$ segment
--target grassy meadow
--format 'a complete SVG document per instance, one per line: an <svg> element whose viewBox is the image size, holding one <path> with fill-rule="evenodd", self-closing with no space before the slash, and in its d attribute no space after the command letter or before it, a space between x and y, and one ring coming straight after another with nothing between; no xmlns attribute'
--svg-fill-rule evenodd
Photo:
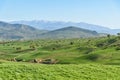
<svg viewBox="0 0 120 80"><path fill-rule="evenodd" d="M119 80L120 78L120 66L116 65L115 66L113 65L109 65L93 64L66 64L68 65L64 64L48 65L42 64L26 63L20 63L22 62L18 63L12 62L13 63L9 62L5 62L0 64L0 80Z"/></svg>
<svg viewBox="0 0 120 80"><path fill-rule="evenodd" d="M118 36L109 36L107 37L102 37L79 39L72 39L46 40L28 40L8 41L1 41L0 44L0 80L118 80L120 79L119 74L120 76L120 65L119 67L120 61L120 37Z"/></svg>

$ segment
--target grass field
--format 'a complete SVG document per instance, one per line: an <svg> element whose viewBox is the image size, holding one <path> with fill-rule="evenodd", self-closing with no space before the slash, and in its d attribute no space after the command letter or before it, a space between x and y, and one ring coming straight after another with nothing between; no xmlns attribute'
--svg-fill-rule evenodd
<svg viewBox="0 0 120 80"><path fill-rule="evenodd" d="M71 64L88 63L93 63L110 64L120 64L120 45L120 41L119 37L111 36L110 38L106 37L96 38L78 39L70 39L52 40L38 40L20 41L15 41L1 42L0 45L0 59L9 60L9 61L15 58L17 62L18 61L25 62L30 62L34 60L34 59L41 60L48 60L46 59L56 60L58 64Z"/></svg>
<svg viewBox="0 0 120 80"><path fill-rule="evenodd" d="M93 38L79 39L70 39L50 40L38 40L8 41L4 41L0 42L0 80L120 80L120 76L119 78L120 72L120 37L118 36L112 36L108 37Z"/></svg>
<svg viewBox="0 0 120 80"><path fill-rule="evenodd" d="M64 65L66 64L61 65L63 64L51 65L38 64L28 63L19 63L11 62L7 62L5 63L1 63L0 66L0 80L119 80L120 78L120 66L114 65L109 65L93 64L77 64L79 65L74 64L70 64Z"/></svg>

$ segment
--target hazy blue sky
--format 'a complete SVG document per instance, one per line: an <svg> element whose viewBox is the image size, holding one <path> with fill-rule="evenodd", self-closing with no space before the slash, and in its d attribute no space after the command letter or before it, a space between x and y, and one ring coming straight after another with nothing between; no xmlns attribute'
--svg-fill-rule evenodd
<svg viewBox="0 0 120 80"><path fill-rule="evenodd" d="M59 21L67 21L80 22L84 22L101 25L113 28L120 28L120 0L0 0L0 20L3 21L23 20L42 20Z"/></svg>

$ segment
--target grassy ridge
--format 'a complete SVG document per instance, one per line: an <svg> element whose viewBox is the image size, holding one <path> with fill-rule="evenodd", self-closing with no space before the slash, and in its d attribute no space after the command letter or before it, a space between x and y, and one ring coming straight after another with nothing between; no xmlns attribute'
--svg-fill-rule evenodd
<svg viewBox="0 0 120 80"><path fill-rule="evenodd" d="M55 65L48 65L38 64L22 63L16 63L12 62L14 63L8 62L10 63L6 62L8 63L1 63L0 66L0 80L119 80L120 78L120 66L105 65L95 64L84 64L74 65L76 64L62 65L59 64Z"/></svg>

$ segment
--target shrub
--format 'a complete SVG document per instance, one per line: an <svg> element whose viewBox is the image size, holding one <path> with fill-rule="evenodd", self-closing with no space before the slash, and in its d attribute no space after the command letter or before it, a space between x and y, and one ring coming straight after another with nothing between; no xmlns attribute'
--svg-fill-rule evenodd
<svg viewBox="0 0 120 80"><path fill-rule="evenodd" d="M111 35L109 34L107 36L109 39Z"/></svg>
<svg viewBox="0 0 120 80"><path fill-rule="evenodd" d="M56 50L56 48L52 48L52 50Z"/></svg>
<svg viewBox="0 0 120 80"><path fill-rule="evenodd" d="M70 42L70 45L73 45L74 43L75 42Z"/></svg>
<svg viewBox="0 0 120 80"><path fill-rule="evenodd" d="M21 47L17 47L16 50L21 50L22 48Z"/></svg>
<svg viewBox="0 0 120 80"><path fill-rule="evenodd" d="M117 41L116 39L110 39L109 38L108 43L111 44Z"/></svg>
<svg viewBox="0 0 120 80"><path fill-rule="evenodd" d="M103 47L104 45L104 43L97 43L96 46L99 47Z"/></svg>
<svg viewBox="0 0 120 80"><path fill-rule="evenodd" d="M116 50L120 50L120 47L116 47Z"/></svg>
<svg viewBox="0 0 120 80"><path fill-rule="evenodd" d="M16 59L17 62L23 61L23 59L17 58Z"/></svg>
<svg viewBox="0 0 120 80"><path fill-rule="evenodd" d="M31 50L32 49L35 49L35 46L34 45L30 45Z"/></svg>
<svg viewBox="0 0 120 80"><path fill-rule="evenodd" d="M85 54L88 54L94 50L93 48L90 48L86 50Z"/></svg>
<svg viewBox="0 0 120 80"><path fill-rule="evenodd" d="M101 56L102 55L96 54L91 54L87 56L87 59L94 61L98 60Z"/></svg>

